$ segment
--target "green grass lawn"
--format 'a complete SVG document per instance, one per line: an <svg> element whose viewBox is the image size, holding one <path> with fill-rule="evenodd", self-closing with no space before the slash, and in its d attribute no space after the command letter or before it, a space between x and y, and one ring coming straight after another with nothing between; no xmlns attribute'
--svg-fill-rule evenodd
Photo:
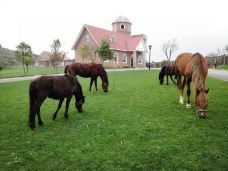
<svg viewBox="0 0 228 171"><path fill-rule="evenodd" d="M37 67L31 66L30 65L28 74L26 71L25 75L24 74L23 67L21 66L11 66L13 67L7 67L2 69L4 70L0 70L0 78L17 77L23 76L35 75L44 75L48 74L63 73L64 69L64 67L57 67L57 71L52 68L54 67L47 67L49 68L41 67Z"/></svg>
<svg viewBox="0 0 228 171"><path fill-rule="evenodd" d="M228 65L220 65L216 68L219 69L228 70Z"/></svg>
<svg viewBox="0 0 228 171"><path fill-rule="evenodd" d="M200 119L196 116L194 104L190 111L179 105L179 97L178 92L173 84L160 86L158 82L158 71L150 70L152 71L139 71L113 72L108 73L110 84L110 90L107 94L102 91L98 81L99 91L88 92L89 84L89 79L81 78L79 79L83 87L86 100L83 113L78 113L74 107L74 99L72 99L69 111L69 119L66 121L63 115L65 108L64 104L58 115L56 121L52 121L52 113L57 109L57 102L47 98L41 109L41 116L44 123L43 127L37 127L35 131L31 131L28 126L28 106L29 108L28 93L29 81L0 84L0 162L1 170L121 170L228 170L228 83L208 77L206 86L210 88L208 110L208 119Z"/></svg>

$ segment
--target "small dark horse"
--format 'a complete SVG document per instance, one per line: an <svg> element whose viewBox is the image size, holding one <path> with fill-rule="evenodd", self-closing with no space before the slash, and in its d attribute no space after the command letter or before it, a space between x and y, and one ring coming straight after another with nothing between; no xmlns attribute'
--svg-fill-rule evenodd
<svg viewBox="0 0 228 171"><path fill-rule="evenodd" d="M64 70L65 74L69 74L70 76L74 77L77 75L81 76L86 78L91 77L90 83L90 87L89 89L91 92L91 88L92 86L94 80L95 82L95 87L97 92L97 78L99 75L102 81L102 87L105 93L106 91L107 93L109 84L107 74L105 70L101 64L92 63L86 64L79 63L75 63L73 64L67 65Z"/></svg>
<svg viewBox="0 0 228 171"><path fill-rule="evenodd" d="M78 112L82 112L82 105L85 101L85 97L83 95L82 88L80 84L77 80L78 79L73 79L73 80L67 76L41 76L31 82L29 89L30 106L29 113L29 127L32 129L36 128L35 127L35 117L37 113L38 119L38 123L39 125L43 125L43 123L40 116L40 108L43 102L47 97L59 100L58 109L54 112L53 116L53 120L57 119L56 118L57 113L61 107L62 104L65 98L67 99L66 102L66 106L65 113L64 115L67 120L68 116L68 112L69 104L73 95L74 95L76 100L75 105L76 109L77 107Z"/></svg>
<svg viewBox="0 0 228 171"><path fill-rule="evenodd" d="M169 75L171 79L174 84L176 85L176 83L173 79L172 76L175 75L175 66L163 66L159 74L160 85L162 85L164 81L164 78L166 75L167 83L168 86L168 77Z"/></svg>

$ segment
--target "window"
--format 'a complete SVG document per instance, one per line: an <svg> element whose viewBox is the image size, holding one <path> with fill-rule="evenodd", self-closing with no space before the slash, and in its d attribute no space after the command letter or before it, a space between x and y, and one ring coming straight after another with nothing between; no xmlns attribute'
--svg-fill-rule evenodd
<svg viewBox="0 0 228 171"><path fill-rule="evenodd" d="M116 52L114 55L114 59L115 63L118 63L118 54Z"/></svg>
<svg viewBox="0 0 228 171"><path fill-rule="evenodd" d="M122 31L123 30L125 29L125 25L123 24L122 23L120 27Z"/></svg>
<svg viewBox="0 0 228 171"><path fill-rule="evenodd" d="M122 63L127 63L127 55L124 53L122 57Z"/></svg>
<svg viewBox="0 0 228 171"><path fill-rule="evenodd" d="M85 36L85 40L88 41L89 41L89 37L90 39L89 34L86 34Z"/></svg>
<svg viewBox="0 0 228 171"><path fill-rule="evenodd" d="M112 43L116 43L116 37L114 35L112 38Z"/></svg>
<svg viewBox="0 0 228 171"><path fill-rule="evenodd" d="M142 56L139 56L138 59L138 64L142 64Z"/></svg>

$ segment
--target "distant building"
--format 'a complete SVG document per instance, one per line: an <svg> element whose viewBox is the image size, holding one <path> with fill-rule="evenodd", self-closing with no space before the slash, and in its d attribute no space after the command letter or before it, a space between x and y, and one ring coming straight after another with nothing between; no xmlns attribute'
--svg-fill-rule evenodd
<svg viewBox="0 0 228 171"><path fill-rule="evenodd" d="M90 45L94 49L98 48L100 44L102 39L107 39L110 45L110 49L114 50L115 67L123 68L124 67L146 67L147 40L146 35L142 34L136 35L131 35L131 26L132 24L126 17L120 16L112 23L112 31L100 28L93 26L87 24L83 26L75 41L71 50L75 50L75 62L88 63L93 62L89 59L83 59L80 55L80 49L84 44ZM108 61L102 61L99 57L97 53L96 55L95 50L94 51L95 57L94 61L97 63L103 63L104 67L110 68L114 66L114 61L106 60Z"/></svg>
<svg viewBox="0 0 228 171"><path fill-rule="evenodd" d="M35 63L36 66L44 67L48 67L51 66L50 58L51 52L45 51L43 51L38 58ZM75 60L73 59L68 58L65 54L63 61L59 63L58 67L59 66L65 66L69 64L74 63Z"/></svg>

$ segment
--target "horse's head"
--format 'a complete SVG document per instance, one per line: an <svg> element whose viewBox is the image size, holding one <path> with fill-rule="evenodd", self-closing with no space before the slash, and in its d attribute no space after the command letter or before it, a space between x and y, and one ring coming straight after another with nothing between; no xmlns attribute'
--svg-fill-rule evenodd
<svg viewBox="0 0 228 171"><path fill-rule="evenodd" d="M163 85L164 79L165 74L161 71L159 74L159 77L160 85Z"/></svg>
<svg viewBox="0 0 228 171"><path fill-rule="evenodd" d="M107 82L103 82L102 85L102 89L103 87L104 92L108 92L108 88L109 84Z"/></svg>
<svg viewBox="0 0 228 171"><path fill-rule="evenodd" d="M85 100L85 96L80 97L82 98L76 98L75 107L77 108L78 112L82 112L82 105L84 104Z"/></svg>
<svg viewBox="0 0 228 171"><path fill-rule="evenodd" d="M82 106L85 102L85 96L83 94L82 88L80 83L79 83L77 79L76 78L76 82L77 88L74 93L76 101L75 104L76 109L77 107L78 112L82 112Z"/></svg>
<svg viewBox="0 0 228 171"><path fill-rule="evenodd" d="M209 91L209 89L205 90L206 89L197 89L196 92L197 90L196 95L196 99L195 103L197 108L197 113L198 117L202 118L206 118L208 114L207 110L207 106L208 100L207 94Z"/></svg>

